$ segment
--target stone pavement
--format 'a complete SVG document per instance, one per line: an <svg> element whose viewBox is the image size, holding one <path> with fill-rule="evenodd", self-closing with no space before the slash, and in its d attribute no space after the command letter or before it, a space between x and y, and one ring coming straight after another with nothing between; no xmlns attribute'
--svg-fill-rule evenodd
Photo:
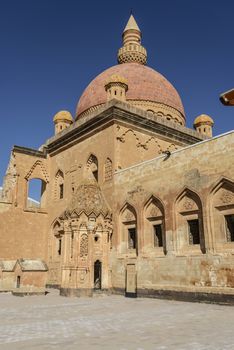
<svg viewBox="0 0 234 350"><path fill-rule="evenodd" d="M58 296L56 290L45 296L37 296L17 297L4 293L0 293L0 312L1 316L0 331L0 349L25 350L63 349L68 350L78 349L97 350L174 350L234 350L234 307L217 305L179 302L153 299L130 299L119 296L102 296L94 298L67 298Z"/></svg>

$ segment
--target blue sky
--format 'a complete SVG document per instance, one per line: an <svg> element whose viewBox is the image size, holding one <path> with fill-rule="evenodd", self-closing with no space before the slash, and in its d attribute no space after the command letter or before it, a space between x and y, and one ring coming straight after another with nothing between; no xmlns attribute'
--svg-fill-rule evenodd
<svg viewBox="0 0 234 350"><path fill-rule="evenodd" d="M93 78L105 69L116 64L116 53L121 44L121 34L130 14L131 7L143 35L143 44L148 52L148 65L160 72L176 87L183 101L187 118L187 126L191 127L195 117L202 113L210 114L215 121L214 134L218 135L234 128L234 108L222 106L219 100L219 94L234 87L234 79L233 64L234 60L233 25L234 2L228 0L224 2L207 0L179 0L131 1L127 0L109 1L104 0L83 2L76 0L10 0L2 1L0 12L0 109L1 130L0 147L0 185L6 169L11 149L14 144L28 147L37 148L48 138L54 134L52 116L61 109L68 109L74 115L77 102L84 89Z"/></svg>

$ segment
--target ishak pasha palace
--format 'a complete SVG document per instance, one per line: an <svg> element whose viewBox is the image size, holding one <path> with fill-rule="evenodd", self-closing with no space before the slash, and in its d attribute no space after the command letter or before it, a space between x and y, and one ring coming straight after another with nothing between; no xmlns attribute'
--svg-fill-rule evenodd
<svg viewBox="0 0 234 350"><path fill-rule="evenodd" d="M162 75L147 65L147 53L141 42L141 32L132 14L122 34L123 44L118 51L118 64L108 68L91 81L79 99L74 117L66 110L58 111L53 118L55 134L37 150L19 146L13 147L4 179L0 199L0 291L36 292L51 288L58 288L63 296L91 296L101 292L134 296L175 298L181 300L213 301L234 303L234 130L212 138L212 129L214 122L210 116L201 113L194 121L194 129L186 128L186 117L181 99L175 87ZM41 181L41 203L29 199L30 184L36 179Z"/></svg>

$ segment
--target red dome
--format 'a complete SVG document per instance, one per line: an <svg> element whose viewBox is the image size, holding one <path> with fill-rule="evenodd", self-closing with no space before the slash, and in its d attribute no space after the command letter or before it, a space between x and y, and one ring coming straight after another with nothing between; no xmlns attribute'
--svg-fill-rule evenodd
<svg viewBox="0 0 234 350"><path fill-rule="evenodd" d="M114 74L119 75L127 79L128 89L126 95L126 100L143 100L152 101L164 104L174 108L184 115L184 109L181 100L177 91L167 79L153 69L143 65L135 63L124 63L111 67L100 74L89 84L83 93L77 105L76 114L77 117L83 112L92 107L105 103L107 100L106 92L104 87L107 80Z"/></svg>

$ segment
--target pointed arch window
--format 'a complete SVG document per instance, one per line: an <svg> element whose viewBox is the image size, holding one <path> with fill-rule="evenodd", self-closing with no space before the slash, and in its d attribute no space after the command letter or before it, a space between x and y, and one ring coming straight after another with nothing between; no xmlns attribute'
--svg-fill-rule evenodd
<svg viewBox="0 0 234 350"><path fill-rule="evenodd" d="M121 239L123 251L121 252L131 252L137 254L138 254L138 246L137 225L137 218L136 213L134 208L127 204L126 204L121 213Z"/></svg>
<svg viewBox="0 0 234 350"><path fill-rule="evenodd" d="M146 250L153 249L154 252L166 254L166 247L165 226L164 209L162 204L159 200L152 196L146 204L144 211L144 234L145 248Z"/></svg>
<svg viewBox="0 0 234 350"><path fill-rule="evenodd" d="M105 181L107 181L111 180L113 175L112 172L112 160L109 158L107 158L105 162L104 171L104 175Z"/></svg>
<svg viewBox="0 0 234 350"><path fill-rule="evenodd" d="M201 201L198 195L194 192L188 189L185 189L182 194L178 197L176 205L176 214L177 236L177 241L179 250L194 249L197 251L199 247L199 250L203 253L205 253L205 242L203 226L203 218Z"/></svg>
<svg viewBox="0 0 234 350"><path fill-rule="evenodd" d="M234 183L228 180L224 180L219 183L213 191L213 195L212 199L213 205L213 225L214 239L219 242L218 245L222 246L222 241L223 243L228 242L226 243L234 242Z"/></svg>
<svg viewBox="0 0 234 350"><path fill-rule="evenodd" d="M62 171L60 170L58 170L55 176L55 199L60 200L58 199L63 199L64 195L64 175Z"/></svg>
<svg viewBox="0 0 234 350"><path fill-rule="evenodd" d="M87 162L87 167L88 171L90 171L94 179L98 182L99 178L98 164L98 160L96 156L92 154L91 154Z"/></svg>

